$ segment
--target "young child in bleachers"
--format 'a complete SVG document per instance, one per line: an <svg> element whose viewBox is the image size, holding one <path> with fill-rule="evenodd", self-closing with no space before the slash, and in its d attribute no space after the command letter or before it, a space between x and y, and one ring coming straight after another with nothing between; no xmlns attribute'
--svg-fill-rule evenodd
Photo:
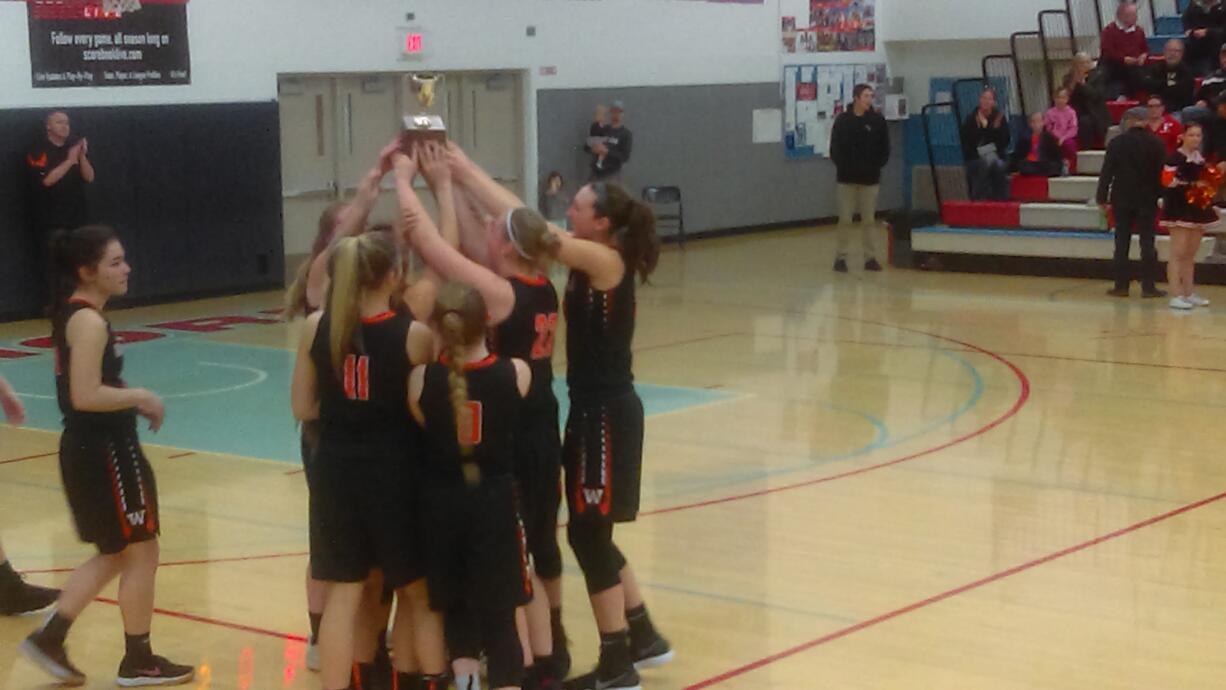
<svg viewBox="0 0 1226 690"><path fill-rule="evenodd" d="M1045 117L1043 113L1036 112L1029 117L1029 129L1026 136L1019 137L1013 153L1013 169L1020 174L1030 176L1055 177L1061 175L1062 167L1061 149L1058 139L1045 127Z"/></svg>
<svg viewBox="0 0 1226 690"><path fill-rule="evenodd" d="M1065 163L1064 174L1075 174L1078 149L1078 114L1069 104L1070 96L1070 90L1062 87L1056 91L1053 98L1055 104L1044 114L1043 119L1046 130L1056 138Z"/></svg>

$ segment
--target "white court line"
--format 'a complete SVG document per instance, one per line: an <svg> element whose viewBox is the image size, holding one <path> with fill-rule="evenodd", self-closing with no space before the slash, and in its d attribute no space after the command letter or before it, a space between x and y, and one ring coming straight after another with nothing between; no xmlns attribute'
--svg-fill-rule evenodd
<svg viewBox="0 0 1226 690"><path fill-rule="evenodd" d="M239 365L199 361L198 366L227 368L255 374L255 378L239 384L211 389L163 395L162 399L178 399L207 396L233 392L261 384L269 378L268 372L256 368ZM17 395L24 398L46 400L55 400L56 396L18 392Z"/></svg>

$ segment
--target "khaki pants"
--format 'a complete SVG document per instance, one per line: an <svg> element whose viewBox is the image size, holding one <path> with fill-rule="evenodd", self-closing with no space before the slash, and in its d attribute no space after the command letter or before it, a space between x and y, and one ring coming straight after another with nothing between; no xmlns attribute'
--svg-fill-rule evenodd
<svg viewBox="0 0 1226 690"><path fill-rule="evenodd" d="M839 218L837 233L837 258L846 259L853 231L853 218L856 212L860 214L860 232L865 261L876 258L874 243L874 234L877 226L875 216L880 185L857 185L839 183L838 188Z"/></svg>

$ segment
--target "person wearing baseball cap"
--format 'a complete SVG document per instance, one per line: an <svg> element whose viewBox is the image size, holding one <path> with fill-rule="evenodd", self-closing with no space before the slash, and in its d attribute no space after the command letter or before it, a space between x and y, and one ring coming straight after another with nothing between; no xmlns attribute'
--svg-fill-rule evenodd
<svg viewBox="0 0 1226 690"><path fill-rule="evenodd" d="M1142 296L1146 298L1164 297L1166 293L1156 288L1155 279L1158 273L1155 234L1157 203L1163 191L1161 177L1166 156L1165 145L1146 127L1147 111L1143 106L1127 110L1120 122L1124 132L1112 140L1108 146L1094 201L1101 207L1110 202L1115 220L1114 287L1107 292L1110 296L1125 297L1129 296L1130 274L1129 254L1132 234L1137 233L1140 239L1142 266Z"/></svg>
<svg viewBox="0 0 1226 690"><path fill-rule="evenodd" d="M625 165L630 160L633 144L633 134L624 124L623 118L625 107L621 100L615 100L610 105L609 111L610 119L609 123L604 129L604 141L592 143L589 147L592 154L591 181L617 181Z"/></svg>

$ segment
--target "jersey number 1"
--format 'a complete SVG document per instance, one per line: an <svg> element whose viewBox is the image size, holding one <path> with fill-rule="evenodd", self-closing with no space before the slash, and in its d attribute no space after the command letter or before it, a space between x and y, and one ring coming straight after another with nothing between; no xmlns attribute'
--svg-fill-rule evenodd
<svg viewBox="0 0 1226 690"><path fill-rule="evenodd" d="M459 441L461 445L474 446L481 444L483 435L483 410L481 401L469 401L467 403L457 426Z"/></svg>
<svg viewBox="0 0 1226 690"><path fill-rule="evenodd" d="M343 380L346 397L350 400L369 401L369 356L362 356L348 355L345 360L343 375Z"/></svg>
<svg viewBox="0 0 1226 690"><path fill-rule="evenodd" d="M535 319L535 328L537 335L531 351L531 360L550 359L553 352L555 336L558 323L558 314L555 312L547 314L538 314Z"/></svg>

